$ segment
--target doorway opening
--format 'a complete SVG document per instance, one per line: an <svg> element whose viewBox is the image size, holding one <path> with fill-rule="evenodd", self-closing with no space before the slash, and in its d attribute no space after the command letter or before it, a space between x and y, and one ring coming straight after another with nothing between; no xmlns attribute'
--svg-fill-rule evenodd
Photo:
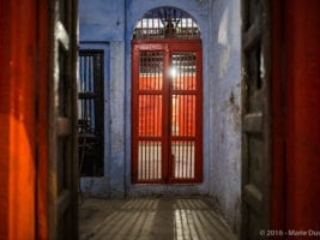
<svg viewBox="0 0 320 240"><path fill-rule="evenodd" d="M157 8L146 13L136 26L132 43L132 167L132 183L194 183L202 181L202 45L200 37L200 31L196 23L188 13L176 8Z"/></svg>

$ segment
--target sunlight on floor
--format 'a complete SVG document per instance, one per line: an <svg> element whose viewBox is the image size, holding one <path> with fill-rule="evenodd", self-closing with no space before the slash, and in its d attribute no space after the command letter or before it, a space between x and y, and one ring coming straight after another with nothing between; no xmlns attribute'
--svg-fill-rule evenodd
<svg viewBox="0 0 320 240"><path fill-rule="evenodd" d="M235 238L231 231L221 217L214 212L208 203L202 199L198 198L157 198L153 199L149 198L145 199L138 199L115 200L97 199L86 199L80 208L80 239L111 240L117 239L132 240L158 240L181 240L196 239L203 240L207 239L230 240Z"/></svg>

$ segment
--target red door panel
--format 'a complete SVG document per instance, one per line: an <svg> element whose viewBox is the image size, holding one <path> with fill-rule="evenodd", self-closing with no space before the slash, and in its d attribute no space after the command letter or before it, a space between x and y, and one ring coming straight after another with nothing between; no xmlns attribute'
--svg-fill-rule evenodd
<svg viewBox="0 0 320 240"><path fill-rule="evenodd" d="M200 182L202 173L202 109L201 42L198 40L177 44L173 42L167 43L144 43L138 42L133 44L133 61L132 122L132 179L134 183L178 183Z"/></svg>

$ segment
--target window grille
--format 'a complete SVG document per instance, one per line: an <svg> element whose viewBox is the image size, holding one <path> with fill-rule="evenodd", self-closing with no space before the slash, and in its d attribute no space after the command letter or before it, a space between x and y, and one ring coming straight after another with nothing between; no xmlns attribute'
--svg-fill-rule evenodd
<svg viewBox="0 0 320 240"><path fill-rule="evenodd" d="M133 53L132 110L132 177L133 183L192 183L201 182L202 178L202 107L201 40L181 41L164 41L145 43L148 41L136 41L133 45Z"/></svg>
<svg viewBox="0 0 320 240"><path fill-rule="evenodd" d="M104 122L103 98L104 94L103 80L104 52L99 50L80 50L79 57L79 68L78 91L78 112L79 134L79 162L80 174L83 176L99 176L103 175L104 166L103 162Z"/></svg>
<svg viewBox="0 0 320 240"><path fill-rule="evenodd" d="M153 9L146 13L138 22L134 30L133 39L163 39L168 38L191 39L200 39L200 32L199 28L197 24L190 14L186 12L176 8L168 7L162 7L160 8Z"/></svg>

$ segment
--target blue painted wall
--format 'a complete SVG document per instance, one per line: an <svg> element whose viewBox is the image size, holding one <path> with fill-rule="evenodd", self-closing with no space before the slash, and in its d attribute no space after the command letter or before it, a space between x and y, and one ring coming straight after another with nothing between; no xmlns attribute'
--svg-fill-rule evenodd
<svg viewBox="0 0 320 240"><path fill-rule="evenodd" d="M211 116L211 135L210 144L212 148L212 152L210 162L210 180L209 193L234 230L239 236L240 232L241 182L241 59L240 55L241 41L241 31L240 0L217 0L212 2L210 20L211 44L211 57L210 87L212 94L210 98Z"/></svg>
<svg viewBox="0 0 320 240"><path fill-rule="evenodd" d="M79 6L80 22L80 40L82 48L87 48L108 46L108 62L106 66L106 83L109 87L106 91L105 104L106 115L105 124L106 128L105 155L105 176L101 178L82 178L81 180L84 191L93 195L112 197L118 197L156 194L163 193L192 194L206 194L210 195L232 227L238 234L240 223L240 197L241 147L240 94L241 90L240 45L240 0L97 0L80 0ZM198 185L178 186L157 185L150 186L146 185L140 186L132 185L130 180L131 158L131 37L135 25L145 12L160 6L173 6L187 11L195 18L202 32L203 52L203 82L204 120L203 124L204 132L204 182Z"/></svg>
<svg viewBox="0 0 320 240"><path fill-rule="evenodd" d="M127 76L126 95L128 96L126 99L126 107L127 105L126 113L130 120L131 108L130 110L131 88L131 78L130 74L131 70L131 45L132 33L135 25L145 12L149 11L151 9L162 6L170 6L179 8L191 14L199 25L202 35L202 39L204 50L203 69L204 79L208 79L208 57L207 53L209 49L209 31L208 27L209 13L208 2L204 3L201 3L195 0L191 1L187 0L174 0L176 1L168 0L157 1L137 0L128 0L126 10L127 18L126 52L126 68ZM146 186L132 185L128 177L126 183L128 187L127 191L129 195L153 194L164 193L193 194L204 194L208 192L208 171L208 159L204 161L204 183L197 185L182 186L166 185ZM126 161L127 167L126 172L126 176L130 176L131 157L130 153L131 149L131 144L130 140L131 136L131 126L129 121L128 123L126 133L126 148L128 152L126 156ZM205 100L204 114L208 115L208 106L206 106L207 100ZM207 89L208 81L204 81L204 92ZM208 153L209 155L207 146L205 146L204 153L205 157ZM204 130L204 138L208 140L209 136ZM208 95L205 93L204 98Z"/></svg>

